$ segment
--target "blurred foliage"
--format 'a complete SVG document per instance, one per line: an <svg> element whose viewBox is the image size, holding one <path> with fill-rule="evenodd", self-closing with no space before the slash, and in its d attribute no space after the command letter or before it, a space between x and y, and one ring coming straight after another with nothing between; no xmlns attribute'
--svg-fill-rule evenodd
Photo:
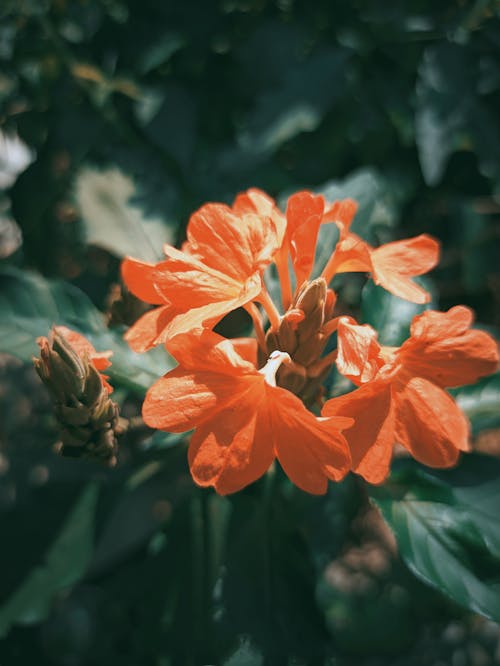
<svg viewBox="0 0 500 666"><path fill-rule="evenodd" d="M443 309L460 302L476 308L479 321L495 333L500 325L500 9L495 0L387 3L377 0L334 3L324 0L238 0L166 2L130 0L3 0L0 11L0 349L27 362L36 350L35 338L59 322L85 333L98 349L113 349L112 379L123 415L137 417L143 392L171 363L162 349L140 357L129 350L110 314L113 286L119 280L119 260L128 253L151 262L161 255L162 242L182 242L189 214L205 201L231 201L239 190L259 186L284 203L288 194L306 186L331 198L352 196L361 204L352 229L374 244L427 231L443 241L443 260L432 276L433 304ZM356 528L366 506L366 489L353 478L331 486L325 498L310 498L291 486L278 469L238 495L223 499L194 487L188 475L183 437L132 429L123 438L118 469L111 471L56 458L49 452L56 435L46 396L33 375L2 355L0 359L0 507L3 529L2 564L5 572L0 599L0 663L7 665L89 666L102 664L180 666L214 663L232 666L367 664L462 663L440 638L442 627L467 617L456 605L419 583L396 557L390 537L376 533L367 561L360 559L368 527ZM372 493L397 538L404 560L415 574L464 606L498 620L498 521L492 508L498 494L497 463L487 458L467 458L455 472L434 473L412 464L398 466L389 484ZM338 279L339 306L376 325L385 344L400 344L418 307L395 298L356 275ZM470 418L475 434L500 425L500 386L497 375L453 392ZM319 266L337 240L334 224L321 228ZM247 320L236 317L225 323L235 335L243 331ZM332 377L332 395L349 389L345 379ZM487 637L475 638L492 656L496 648ZM440 652L422 641L435 630Z"/></svg>

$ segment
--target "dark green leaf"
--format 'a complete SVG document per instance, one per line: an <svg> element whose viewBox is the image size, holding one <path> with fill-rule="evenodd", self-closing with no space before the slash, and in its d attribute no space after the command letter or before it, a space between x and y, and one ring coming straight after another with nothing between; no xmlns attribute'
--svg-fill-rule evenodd
<svg viewBox="0 0 500 666"><path fill-rule="evenodd" d="M500 373L482 379L474 385L454 389L452 392L458 404L470 420L474 434L489 428L495 428L500 426Z"/></svg>
<svg viewBox="0 0 500 666"><path fill-rule="evenodd" d="M95 509L98 496L98 486L94 482L85 488L69 513L60 532L46 553L39 565L34 568L16 590L0 608L0 636L4 636L14 622L31 623L38 622L47 616L51 602L56 592L75 583L85 572L93 551Z"/></svg>
<svg viewBox="0 0 500 666"><path fill-rule="evenodd" d="M302 501L294 502L294 493L289 497L277 492L270 494L270 480L268 476L251 490L263 491L262 495L240 494L231 497L232 513L227 536L227 556L225 562L220 603L222 626L231 635L248 635L258 648L269 658L279 659L285 655L316 657L324 654L327 636L322 617L315 600L315 573L307 542L298 527L298 514L303 513Z"/></svg>
<svg viewBox="0 0 500 666"><path fill-rule="evenodd" d="M160 375L167 371L172 361L163 349L158 348L146 354L138 355L131 351L122 337L122 333L107 328L103 317L83 292L65 282L47 280L37 274L12 268L4 268L0 274L0 350L14 355L25 361L29 361L37 352L36 338L47 334L53 324L65 325L86 335L98 351L109 349L113 350L112 365L109 370L111 381L129 388L142 395Z"/></svg>
<svg viewBox="0 0 500 666"><path fill-rule="evenodd" d="M447 44L427 48L419 69L419 82L417 88L416 137L422 171L428 185L436 185L441 179L449 157L460 145L460 132L466 123L466 115L470 104L474 81L466 51L460 46Z"/></svg>
<svg viewBox="0 0 500 666"><path fill-rule="evenodd" d="M370 494L396 536L401 555L410 568L417 576L469 609L500 622L500 529L498 519L498 508L500 504L500 461L491 458L471 455L464 458L458 469L444 472L425 470L415 463L408 463L401 466L384 486L370 488Z"/></svg>
<svg viewBox="0 0 500 666"><path fill-rule="evenodd" d="M340 95L344 86L343 71L346 59L346 53L340 50L326 49L321 53L315 54L303 62L290 66L278 83L262 93L257 99L256 105L248 120L248 124L240 134L240 144L250 152L267 152L275 149L301 132L310 132L316 129L329 108Z"/></svg>

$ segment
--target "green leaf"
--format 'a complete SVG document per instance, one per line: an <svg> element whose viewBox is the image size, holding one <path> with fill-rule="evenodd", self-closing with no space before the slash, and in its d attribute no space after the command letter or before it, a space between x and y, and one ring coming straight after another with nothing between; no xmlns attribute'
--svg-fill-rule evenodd
<svg viewBox="0 0 500 666"><path fill-rule="evenodd" d="M473 433L476 434L482 430L490 428L495 428L500 426L500 372L496 372L498 373L482 379L473 385L459 388L451 391L460 407L471 421Z"/></svg>
<svg viewBox="0 0 500 666"><path fill-rule="evenodd" d="M224 663L223 666L261 666L264 662L264 657L251 643L248 639L241 639L238 647Z"/></svg>
<svg viewBox="0 0 500 666"><path fill-rule="evenodd" d="M50 609L51 602L56 592L75 583L83 576L89 563L93 550L95 514L99 489L96 483L90 483L83 491L68 515L59 534L50 547L43 561L33 569L18 588L0 608L0 637L4 637L13 623L18 622L28 624L38 622L46 617Z"/></svg>
<svg viewBox="0 0 500 666"><path fill-rule="evenodd" d="M99 351L111 349L113 353L112 362L109 372L112 383L122 385L141 395L171 366L171 359L162 347L140 355L132 352L122 337L122 333L107 328L103 316L94 306L85 294L75 287L62 281L48 280L37 274L12 268L3 268L0 274L0 351L12 354L25 361L30 361L38 352L36 337L46 335L53 324L65 325L84 334Z"/></svg>
<svg viewBox="0 0 500 666"><path fill-rule="evenodd" d="M471 93L474 89L474 82L466 52L462 47L445 43L428 48L425 52L419 70L419 80L417 85L416 138L420 162L424 178L428 185L436 185L441 180L449 157L460 145L460 134L466 122L466 114L471 101Z"/></svg>
<svg viewBox="0 0 500 666"><path fill-rule="evenodd" d="M249 116L247 125L238 138L241 145L246 151L258 153L274 150L287 141L303 132L311 132L317 128L328 110L341 94L344 86L343 69L346 59L346 52L339 49L324 48L323 52L314 54L304 61L295 63L283 72L278 82L274 81L272 86L262 91L257 98L255 107Z"/></svg>
<svg viewBox="0 0 500 666"><path fill-rule="evenodd" d="M378 333L380 342L385 345L398 346L409 336L410 326L413 317L432 307L432 297L431 303L424 305L419 305L402 299L391 294L381 287L377 286L370 280L362 290L362 322L370 324ZM428 279L417 278L416 281L432 293L432 285Z"/></svg>
<svg viewBox="0 0 500 666"><path fill-rule="evenodd" d="M394 533L403 559L417 576L467 608L496 621L500 621L500 528L498 520L498 508L500 504L500 461L492 458L471 455L464 458L460 467L452 471L438 472L424 469L411 461L401 466L384 486L370 488L370 495Z"/></svg>
<svg viewBox="0 0 500 666"><path fill-rule="evenodd" d="M315 600L315 572L308 543L298 525L298 516L304 511L299 492L299 502L294 501L295 493L272 493L273 476L268 475L247 493L241 493L230 498L232 510L227 537L227 554L224 564L221 601L221 625L230 636L241 635L249 636L253 642L273 663L285 654L303 657L319 656L324 654L327 635L323 619ZM258 491L252 496L251 490ZM290 488L287 482L284 489ZM262 490L263 496L257 495Z"/></svg>
<svg viewBox="0 0 500 666"><path fill-rule="evenodd" d="M120 258L129 255L145 261L155 262L162 257L162 248L164 243L171 243L173 239L172 229L159 219L146 219L140 207L133 201L136 191L133 181L117 168L102 170L86 167L79 172L75 182L75 194L76 204L82 219L86 242L103 248Z"/></svg>

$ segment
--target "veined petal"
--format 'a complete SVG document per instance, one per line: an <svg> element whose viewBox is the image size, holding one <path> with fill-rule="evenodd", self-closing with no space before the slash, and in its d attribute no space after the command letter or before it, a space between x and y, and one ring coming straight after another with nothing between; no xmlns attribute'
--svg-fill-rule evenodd
<svg viewBox="0 0 500 666"><path fill-rule="evenodd" d="M472 311L463 306L457 306L446 312L428 311L414 318L411 328L411 338L404 343L399 354L404 367L411 373L425 377L442 387L452 387L474 382L483 377L497 370L499 357L497 343L490 335L482 331L468 329L473 320Z"/></svg>
<svg viewBox="0 0 500 666"><path fill-rule="evenodd" d="M423 377L413 377L403 384L396 385L394 396L397 403L396 424L396 436L398 441L409 450L413 457L420 462L431 467L449 467L457 462L460 450L468 450L469 425L466 418L451 397L441 388Z"/></svg>
<svg viewBox="0 0 500 666"><path fill-rule="evenodd" d="M395 409L391 396L391 384L375 380L348 394L326 401L321 413L326 416L346 416L354 418L354 424L343 433L348 442L352 458L352 469L370 483L380 483L384 481L389 472L395 438Z"/></svg>
<svg viewBox="0 0 500 666"><path fill-rule="evenodd" d="M265 386L268 392L269 416L276 455L285 472L292 482L303 490L313 494L325 494L328 480L340 481L350 469L350 457L346 441L340 430L350 424L345 419L329 418L324 419L318 418L308 411L297 397L284 389Z"/></svg>
<svg viewBox="0 0 500 666"><path fill-rule="evenodd" d="M164 305L148 312L141 316L125 333L124 338L128 343L133 351L138 352L144 352L159 344L166 342L168 335L167 327L178 312L172 305Z"/></svg>
<svg viewBox="0 0 500 666"><path fill-rule="evenodd" d="M147 393L143 405L142 412L145 423L153 428L175 432L182 432L195 428L207 420L212 420L219 415L221 411L228 409L233 405L233 409L237 409L238 402L243 394L248 390L248 380L241 377L233 377L220 373L203 370L198 372L179 367L170 372L153 384Z"/></svg>
<svg viewBox="0 0 500 666"><path fill-rule="evenodd" d="M166 333L169 338L181 334L185 333L193 329L201 327L212 327L222 319L226 314L255 300L262 290L262 283L260 275L255 274L248 279L242 286L240 293L234 297L226 300L221 300L197 307L193 307L175 316L169 324Z"/></svg>
<svg viewBox="0 0 500 666"><path fill-rule="evenodd" d="M192 438L189 449L189 462L192 475L196 483L202 486L214 486L217 492L223 495L237 491L261 477L267 470L273 461L275 456L273 445L269 435L269 428L267 420L267 410L261 408L265 395L262 381L254 380L246 392L239 395L237 400L225 408L223 413L198 428Z"/></svg>
<svg viewBox="0 0 500 666"><path fill-rule="evenodd" d="M412 321L410 330L412 338L418 338L423 341L434 342L441 338L455 338L463 334L469 329L473 322L474 318L472 310L464 306L456 306L445 312L441 312L428 310L419 315L415 316Z"/></svg>
<svg viewBox="0 0 500 666"><path fill-rule="evenodd" d="M371 251L371 259L373 266L373 278L375 283L383 287L398 297L417 303L425 303L430 301L430 296L427 291L412 281L411 278L426 273L437 265L439 258L439 242L427 235L423 234L414 238L388 243Z"/></svg>
<svg viewBox="0 0 500 666"><path fill-rule="evenodd" d="M242 285L252 274L247 275L243 280L236 279L212 267L206 265L195 256L166 245L165 248L168 258L155 273L156 279L156 289L163 298L163 302L167 301L180 308L197 307L211 302L222 301L235 296L241 291Z"/></svg>
<svg viewBox="0 0 500 666"><path fill-rule="evenodd" d="M156 265L144 262L128 257L123 260L121 267L121 272L122 278L129 291L135 296L146 303L155 304L162 304L166 301L158 292L155 286L156 280L156 271L159 266L161 269L161 263Z"/></svg>
<svg viewBox="0 0 500 666"><path fill-rule="evenodd" d="M192 215L189 222L187 232L189 251L197 256L207 265L240 281L244 280L256 271L263 270L271 261L281 242L270 218L252 213L235 214L230 208L222 204L207 204Z"/></svg>
<svg viewBox="0 0 500 666"><path fill-rule="evenodd" d="M336 362L339 372L357 385L373 380L379 369L384 363L380 355L381 348L377 340L377 333L370 325L358 325L351 317L341 317L338 324L338 352Z"/></svg>
<svg viewBox="0 0 500 666"><path fill-rule="evenodd" d="M222 374L237 375L248 373L256 373L255 364L251 363L238 353L238 348L232 341L210 330L197 328L185 334L173 337L168 344L169 351L184 369L196 372L204 370Z"/></svg>

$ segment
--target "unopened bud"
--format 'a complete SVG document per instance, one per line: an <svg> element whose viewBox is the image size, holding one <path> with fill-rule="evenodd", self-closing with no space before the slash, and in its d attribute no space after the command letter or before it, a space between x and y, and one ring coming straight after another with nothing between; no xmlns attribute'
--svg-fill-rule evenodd
<svg viewBox="0 0 500 666"><path fill-rule="evenodd" d="M325 279L321 277L309 282L305 282L296 295L289 309L282 318L278 330L268 332L266 336L266 345L268 354L277 349L288 353L293 362L280 368L276 376L278 385L289 390L300 397L306 404L314 401L319 394L322 381L331 368L333 361L317 369L330 335L323 328L332 318L335 302L335 294L328 288Z"/></svg>
<svg viewBox="0 0 500 666"><path fill-rule="evenodd" d="M35 369L53 397L55 415L61 427L61 441L55 449L64 456L97 459L109 465L115 465L117 448L116 435L118 420L118 406L108 397L111 389L104 376L97 370L96 365L101 368L108 366L107 353L97 353L91 344L81 335L63 327L56 327L50 333L48 338L42 337L37 340L41 350L39 358L34 359Z"/></svg>

